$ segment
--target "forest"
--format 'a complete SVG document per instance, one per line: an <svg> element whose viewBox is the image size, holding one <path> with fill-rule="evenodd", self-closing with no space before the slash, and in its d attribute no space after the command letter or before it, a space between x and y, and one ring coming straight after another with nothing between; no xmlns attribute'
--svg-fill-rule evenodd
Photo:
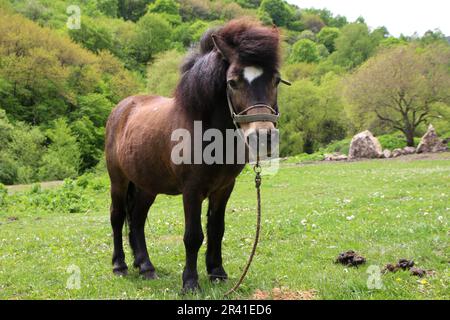
<svg viewBox="0 0 450 320"><path fill-rule="evenodd" d="M352 22L327 10L300 8L283 0L177 0L0 0L0 184L19 184L73 178L102 165L105 124L110 111L121 99L134 94L153 94L171 96L179 77L178 68L184 57L196 44L206 29L223 25L226 21L237 18L256 19L267 25L276 25L282 33L283 77L293 83L291 87L280 88L279 103L282 115L280 125L281 156L313 154L347 139L359 131L368 129L388 143L414 145L431 122L441 136L450 138L450 39L439 30L431 30L422 35L392 36L386 27L369 28L362 17ZM80 28L70 27L74 5L80 9Z"/></svg>

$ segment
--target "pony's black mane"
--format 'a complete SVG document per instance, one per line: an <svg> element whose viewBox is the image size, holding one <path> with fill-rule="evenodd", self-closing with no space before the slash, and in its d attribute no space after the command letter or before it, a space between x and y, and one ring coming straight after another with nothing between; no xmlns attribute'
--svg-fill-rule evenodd
<svg viewBox="0 0 450 320"><path fill-rule="evenodd" d="M223 27L208 30L201 38L198 48L188 55L181 67L181 77L175 92L175 98L179 106L200 111L207 110L215 106L226 103L226 73L229 65L215 47L211 35L215 34L221 37L236 53L240 64L245 65L257 65L269 70L276 70L279 66L279 34L277 29L264 27L258 23L239 20L233 20Z"/></svg>

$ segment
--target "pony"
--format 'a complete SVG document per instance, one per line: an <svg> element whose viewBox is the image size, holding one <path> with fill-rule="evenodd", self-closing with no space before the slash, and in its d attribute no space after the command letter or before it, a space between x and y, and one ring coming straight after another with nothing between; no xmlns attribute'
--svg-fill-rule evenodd
<svg viewBox="0 0 450 320"><path fill-rule="evenodd" d="M208 198L206 268L210 280L224 280L228 277L222 263L222 240L225 228L224 218L227 204L237 179L245 164L239 163L187 163L175 164L171 158L171 152L177 143L171 137L174 131L181 128L192 134L195 122L201 121L203 131L213 128L221 132L239 127L245 140L265 130L275 130L278 116L277 93L279 84L282 80L279 73L280 55L279 49L280 35L276 27L266 27L257 22L245 20L232 20L222 27L208 30L201 39L198 48L189 54L181 67L181 76L173 98L145 95L131 96L118 103L109 116L106 128L105 154L111 185L111 200L110 219L112 227L114 247L112 261L114 274L126 275L128 270L123 247L122 230L126 220L129 226L129 241L134 257L134 265L145 279L156 279L155 268L149 257L144 231L144 226L149 210L158 194L182 195L185 225L183 240L186 254L185 266L182 275L183 291L193 291L199 289L197 265L198 253L204 239L201 221L201 210L203 201ZM231 151L224 147L225 154Z"/></svg>

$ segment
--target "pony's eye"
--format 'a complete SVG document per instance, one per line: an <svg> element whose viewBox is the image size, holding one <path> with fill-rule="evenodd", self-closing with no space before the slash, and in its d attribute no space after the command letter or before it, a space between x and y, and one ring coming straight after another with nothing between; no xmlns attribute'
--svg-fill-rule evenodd
<svg viewBox="0 0 450 320"><path fill-rule="evenodd" d="M231 80L228 81L228 85L230 88L235 89L238 87L238 84L236 80L231 79Z"/></svg>

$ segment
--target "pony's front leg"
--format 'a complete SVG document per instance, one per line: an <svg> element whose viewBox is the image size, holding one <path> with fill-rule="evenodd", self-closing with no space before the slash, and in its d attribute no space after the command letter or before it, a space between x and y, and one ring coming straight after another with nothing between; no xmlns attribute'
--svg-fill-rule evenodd
<svg viewBox="0 0 450 320"><path fill-rule="evenodd" d="M207 229L207 238L206 265L208 274L211 281L220 280L226 280L228 277L223 267L222 260L222 243L225 227L224 217L227 203L234 187L234 181L232 184L211 194L209 198L209 204L207 216L208 216Z"/></svg>
<svg viewBox="0 0 450 320"><path fill-rule="evenodd" d="M183 194L183 199L185 218L185 227L184 240L186 255L186 262L182 277L183 281L183 292L194 291L199 289L197 267L197 262L198 252L202 244L204 237L201 222L201 209L203 198L199 193L189 192Z"/></svg>

